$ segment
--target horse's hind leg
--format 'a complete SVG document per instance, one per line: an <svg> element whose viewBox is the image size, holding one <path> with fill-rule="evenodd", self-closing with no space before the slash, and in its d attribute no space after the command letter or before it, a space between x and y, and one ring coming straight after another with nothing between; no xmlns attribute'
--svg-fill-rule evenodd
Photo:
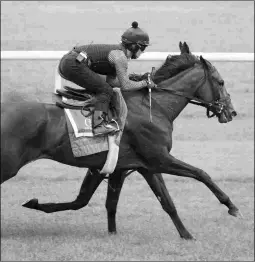
<svg viewBox="0 0 255 262"><path fill-rule="evenodd" d="M48 213L70 210L76 210L80 209L88 204L92 196L99 185L102 181L104 177L100 174L98 170L88 170L80 189L80 191L77 197L74 201L70 202L60 203L48 203L40 204L37 199L33 199L22 205L25 207L42 211Z"/></svg>
<svg viewBox="0 0 255 262"><path fill-rule="evenodd" d="M124 181L126 177L121 171L115 171L115 172L111 174L108 181L108 185L107 196L105 206L107 210L108 226L108 232L111 234L116 234L116 214L117 206L120 194Z"/></svg>
<svg viewBox="0 0 255 262"><path fill-rule="evenodd" d="M179 233L181 237L181 238L188 239L193 239L192 235L190 234L183 224L181 220L178 215L177 211L167 189L161 173L153 174L153 175L144 170L139 170L139 171L143 176L154 193L161 205L164 210L171 218Z"/></svg>

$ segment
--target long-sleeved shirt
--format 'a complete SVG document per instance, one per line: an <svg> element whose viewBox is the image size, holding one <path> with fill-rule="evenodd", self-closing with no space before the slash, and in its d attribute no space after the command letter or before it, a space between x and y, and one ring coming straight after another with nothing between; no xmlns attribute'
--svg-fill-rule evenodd
<svg viewBox="0 0 255 262"><path fill-rule="evenodd" d="M138 90L142 88L147 86L147 82L145 80L137 82L130 80L128 76L128 60L126 56L122 50L113 50L109 53L108 58L111 64L115 67L116 71L116 77L114 77L110 75L107 76L106 81L112 86L119 87L123 90L128 91Z"/></svg>
<svg viewBox="0 0 255 262"><path fill-rule="evenodd" d="M125 48L121 45L91 44L93 45L87 45L79 46L74 48L76 52L85 51L90 59L91 63L90 69L95 72L107 76L106 80L111 86L115 87L119 87L123 90L128 91L138 90L142 88L147 86L147 82L145 80L137 82L129 79L128 74L128 60L125 54Z"/></svg>

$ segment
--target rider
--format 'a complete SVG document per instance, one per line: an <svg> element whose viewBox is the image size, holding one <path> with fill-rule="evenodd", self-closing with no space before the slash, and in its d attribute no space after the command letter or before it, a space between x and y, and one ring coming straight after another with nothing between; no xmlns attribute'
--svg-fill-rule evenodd
<svg viewBox="0 0 255 262"><path fill-rule="evenodd" d="M124 91L129 91L138 90L146 87L151 88L155 88L156 86L153 82L149 82L145 80L139 82L131 81L128 76L128 59L137 59L149 44L149 38L148 34L138 27L138 23L133 21L132 27L125 31L121 38L121 43L117 45L103 44L94 44L78 46L74 47L70 52L63 56L59 64L59 72L62 77L77 84L82 87L86 88L87 92L92 94L96 94L97 100L93 117L93 131L95 135L100 135L118 131L118 129L114 121L107 118L108 107L113 93L112 87L119 87ZM106 80L104 80L99 74L106 75Z"/></svg>

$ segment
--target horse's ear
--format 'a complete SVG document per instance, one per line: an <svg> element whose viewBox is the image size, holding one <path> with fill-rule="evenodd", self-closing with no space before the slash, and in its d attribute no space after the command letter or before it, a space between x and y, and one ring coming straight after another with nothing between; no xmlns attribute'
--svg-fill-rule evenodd
<svg viewBox="0 0 255 262"><path fill-rule="evenodd" d="M181 41L179 42L179 46L180 52L182 49L182 47L183 45Z"/></svg>
<svg viewBox="0 0 255 262"><path fill-rule="evenodd" d="M190 52L188 44L187 45L186 40L183 45L185 50L186 50L186 53L190 54L192 52Z"/></svg>
<svg viewBox="0 0 255 262"><path fill-rule="evenodd" d="M190 54L189 48L186 42L183 43L183 45L181 41L179 44L179 49L180 47L181 54Z"/></svg>
<svg viewBox="0 0 255 262"><path fill-rule="evenodd" d="M205 63L205 61L203 57L202 56L201 54L200 56L200 61L203 63Z"/></svg>

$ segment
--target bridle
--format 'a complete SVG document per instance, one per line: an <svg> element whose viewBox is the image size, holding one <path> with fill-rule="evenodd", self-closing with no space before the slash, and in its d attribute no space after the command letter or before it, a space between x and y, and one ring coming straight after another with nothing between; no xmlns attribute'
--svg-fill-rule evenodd
<svg viewBox="0 0 255 262"><path fill-rule="evenodd" d="M221 99L216 99L212 102L208 102L204 100L190 95L186 93L170 89L165 88L161 88L161 89L169 92L176 95L187 98L189 103L204 107L207 109L206 114L208 118L211 118L215 116L219 117L226 108L225 103L226 102L230 100L230 96L229 95L225 98ZM208 74L207 69L203 63L204 75L204 77L202 82L198 85L196 90L198 91L205 83L208 78ZM214 96L215 98L216 96L216 91L213 86L213 85L210 78L210 83ZM212 112L211 116L210 112ZM217 97L219 97L218 94Z"/></svg>

